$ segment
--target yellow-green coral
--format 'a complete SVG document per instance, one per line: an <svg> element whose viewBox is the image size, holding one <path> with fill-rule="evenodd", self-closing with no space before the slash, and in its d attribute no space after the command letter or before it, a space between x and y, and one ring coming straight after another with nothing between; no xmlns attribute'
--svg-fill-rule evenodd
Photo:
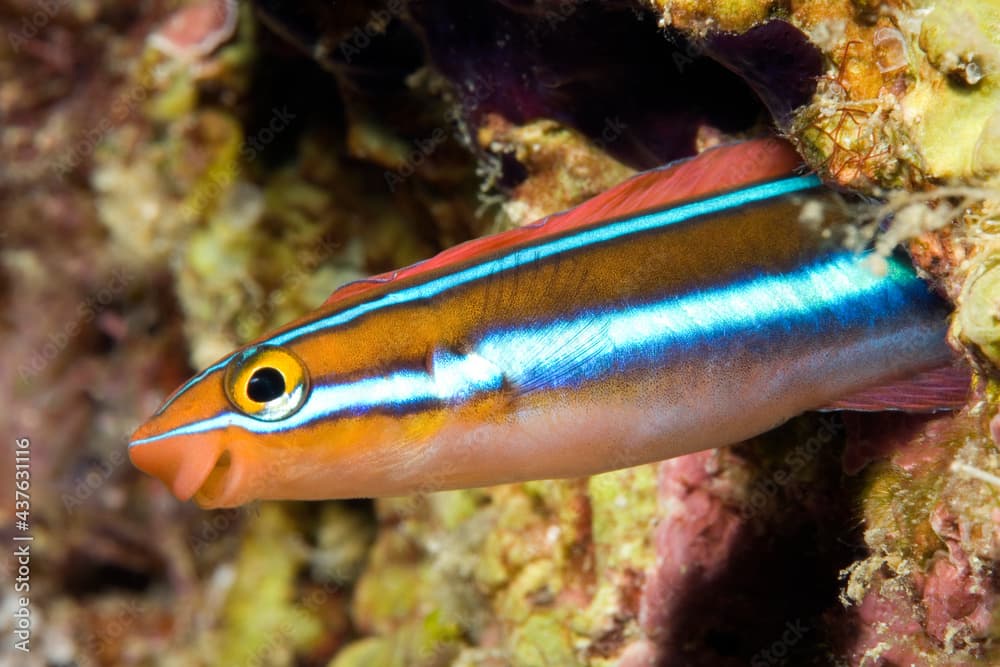
<svg viewBox="0 0 1000 667"><path fill-rule="evenodd" d="M236 568L233 585L229 592L222 615L222 625L215 639L210 641L212 651L217 657L213 664L239 665L244 664L291 664L291 652L296 649L302 650L322 638L322 624L308 607L297 604L296 593L297 576L306 552L301 539L301 526L288 515L292 507L266 503L261 505L259 514L250 519Z"/></svg>
<svg viewBox="0 0 1000 667"><path fill-rule="evenodd" d="M995 172L996 165L990 138L996 136L993 117L1000 108L1000 72L996 66L1000 45L1000 7L987 0L961 0L957 2L929 2L919 7L892 7L870 25L822 10L816 3L804 3L794 11L790 19L805 29L826 54L832 66L818 86L815 101L800 112L791 131L813 164L822 165L835 180L857 187L911 187L935 179L978 179Z"/></svg>
<svg viewBox="0 0 1000 667"><path fill-rule="evenodd" d="M419 554L406 536L394 533L383 533L370 554L367 568L357 587L353 601L354 617L364 631L381 634L388 634L420 614L422 606L432 591L427 582L427 563L422 563Z"/></svg>
<svg viewBox="0 0 1000 667"><path fill-rule="evenodd" d="M368 637L352 643L337 653L334 659L330 662L329 667L366 667L373 665L388 667L395 667L394 658L394 648L390 639L379 637Z"/></svg>
<svg viewBox="0 0 1000 667"><path fill-rule="evenodd" d="M385 665L428 665L449 664L470 632L474 632L483 600L472 586L469 571L473 553L481 543L481 531L477 526L484 517L473 512L483 494L478 491L456 491L421 497L390 499L379 502L380 514L394 525L394 530L383 530L369 556L368 564L356 590L352 605L355 621L362 631L378 635L378 641L365 640L347 649L346 656L335 661L334 665L373 664L353 661L366 660L368 655L378 655Z"/></svg>
<svg viewBox="0 0 1000 667"><path fill-rule="evenodd" d="M253 44L254 26L250 12L244 10L236 37L210 59L193 68L190 63L176 62L153 48L147 46L109 109L114 125L101 134L92 184L97 192L97 211L102 222L109 228L125 262L137 265L160 265L172 258L205 213L215 208L238 173L236 163L243 139L242 126L231 114L199 106L201 83L225 86L232 97L244 93L255 56ZM153 141L143 135L152 127L159 137Z"/></svg>
<svg viewBox="0 0 1000 667"><path fill-rule="evenodd" d="M864 501L864 512L867 542L883 551L898 554L891 564L898 570L913 571L913 565L904 567L897 558L914 559L917 564L942 546L933 534L929 521L930 512L937 500L945 479L938 475L927 475L915 476L889 463L874 465L867 473L868 483L862 494Z"/></svg>
<svg viewBox="0 0 1000 667"><path fill-rule="evenodd" d="M938 178L966 178L995 170L998 165L993 160L988 138L996 136L993 117L1000 113L1000 5L989 0L963 0L955 2L938 2L923 20L919 35L919 45L936 71L934 76L924 68L912 89L903 99L904 114L922 151L929 173Z"/></svg>
<svg viewBox="0 0 1000 667"><path fill-rule="evenodd" d="M493 154L512 154L530 173L531 177L519 186L511 199L502 204L502 216L507 227L526 224L579 203L615 185L636 172L614 159L575 130L548 119L531 122L521 126L513 126L498 117L491 117L490 122L478 131L477 142Z"/></svg>
<svg viewBox="0 0 1000 667"><path fill-rule="evenodd" d="M734 32L742 32L762 22L785 4L776 0L725 0L721 2L709 0L650 0L654 7L663 17L664 24L697 34L703 33L709 30L720 30Z"/></svg>
<svg viewBox="0 0 1000 667"><path fill-rule="evenodd" d="M876 187L912 187L934 179L987 178L1000 172L1000 158L997 154L1000 132L1000 6L990 0L961 0L917 3L822 2L785 3L745 1L711 3L698 0L652 0L665 23L697 37L711 30L742 32L778 14L806 32L830 62L828 73L820 80L812 103L802 108L792 123L791 134L810 162L841 183L864 189Z"/></svg>
<svg viewBox="0 0 1000 667"><path fill-rule="evenodd" d="M582 480L533 482L481 491L446 492L418 498L380 501L382 515L393 522L394 530L382 531L355 596L354 612L363 629L380 634L380 639L351 649L350 655L390 655L406 664L418 664L414 638L427 633L425 616L431 608L439 612L432 625L442 631L434 633L445 646L459 645L484 632L484 619L493 619L502 633L502 644L478 659L497 659L506 665L612 665L615 647L638 632L633 600L645 569L653 563L652 528L656 515L656 466L642 466ZM593 648L615 636L607 650Z"/></svg>
<svg viewBox="0 0 1000 667"><path fill-rule="evenodd" d="M971 273L962 295L955 328L959 336L973 345L995 364L1000 365L1000 250L994 247L987 250Z"/></svg>
<svg viewBox="0 0 1000 667"><path fill-rule="evenodd" d="M343 503L331 502L321 506L316 538L316 554L313 561L313 576L321 581L339 584L355 581L365 564L371 544L374 538L374 526L368 514L355 511Z"/></svg>
<svg viewBox="0 0 1000 667"><path fill-rule="evenodd" d="M334 286L361 276L359 271L348 267L362 263L353 245L341 246L325 237L341 221L334 216L332 194L299 178L295 173L280 172L262 189L240 179L227 186L220 208L208 216L207 224L189 239L177 268L179 296L185 312L186 329L192 342L195 365L204 366L236 346L299 315L322 302ZM327 218L327 225L315 225L315 218Z"/></svg>
<svg viewBox="0 0 1000 667"><path fill-rule="evenodd" d="M566 613L560 609L552 611L535 613L517 624L513 629L507 643L510 651L509 659L512 666L521 667L548 667L552 665L568 665L580 664L572 645L572 638L565 624Z"/></svg>

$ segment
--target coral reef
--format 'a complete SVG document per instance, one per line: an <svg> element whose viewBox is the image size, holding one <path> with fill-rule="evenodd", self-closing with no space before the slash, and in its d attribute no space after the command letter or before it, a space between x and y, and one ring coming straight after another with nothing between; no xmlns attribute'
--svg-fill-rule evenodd
<svg viewBox="0 0 1000 667"><path fill-rule="evenodd" d="M831 62L814 104L797 118L794 129L806 154L839 182L855 187L916 188L928 182L944 179L973 180L997 175L993 157L998 98L996 77L982 74L995 68L999 52L995 27L999 16L995 2L930 3L917 7L887 5L882 11L861 5L855 12L870 15L870 21L856 21L837 13L823 14L819 4L805 6L797 21L828 53Z"/></svg>
<svg viewBox="0 0 1000 667"><path fill-rule="evenodd" d="M997 261L1000 200L1000 8L989 0L908 3L651 0L623 2L395 0L380 4L199 1L134 5L104 0L74 3L10 2L0 9L0 202L0 292L4 305L4 433L31 441L32 653L3 644L0 661L16 664L147 665L621 665L991 664L997 660L1000 467L1000 268ZM641 170L727 141L771 131L783 132L830 183L886 202L851 233L884 249L904 242L931 285L957 305L950 340L976 371L968 406L952 415L808 414L748 443L594 477L349 503L277 503L209 513L180 503L128 466L123 443L134 426L197 367L322 302L339 283L415 261L462 240L522 224L578 203ZM3 539L18 535L12 493L3 492ZM3 587L3 608L17 607L14 588ZM9 636L17 621L9 613L0 624ZM0 475L14 479L10 456Z"/></svg>

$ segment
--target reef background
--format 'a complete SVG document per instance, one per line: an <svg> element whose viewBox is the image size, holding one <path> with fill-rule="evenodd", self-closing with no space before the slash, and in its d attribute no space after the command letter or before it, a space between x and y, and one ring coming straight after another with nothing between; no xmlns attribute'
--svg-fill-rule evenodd
<svg viewBox="0 0 1000 667"><path fill-rule="evenodd" d="M0 5L0 284L5 455L0 466L4 551L16 535L13 491L15 439L31 440L31 654L14 650L17 560L8 554L3 576L0 663L20 665L518 665L996 665L1000 498L996 370L1000 357L1000 5L988 0L893 2L667 1L433 0L368 3L7 1ZM369 502L271 503L212 513L175 501L161 484L133 470L124 452L127 435L193 370L316 305L347 280L407 264L466 239L519 225L578 203L636 172L724 142L771 132L784 133L829 183L888 202L856 228L857 243L906 244L931 284L957 304L951 342L976 370L975 389L964 411L938 416L808 414L748 443L582 480L533 483Z"/></svg>

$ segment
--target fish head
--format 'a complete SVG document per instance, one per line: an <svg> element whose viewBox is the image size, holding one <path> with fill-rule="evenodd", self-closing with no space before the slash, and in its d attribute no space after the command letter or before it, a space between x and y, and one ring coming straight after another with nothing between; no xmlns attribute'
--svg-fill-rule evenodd
<svg viewBox="0 0 1000 667"><path fill-rule="evenodd" d="M244 347L201 372L170 396L151 418L136 430L129 442L129 454L134 466L163 481L180 500L194 499L205 508L230 507L260 499L310 499L365 496L371 482L364 473L374 468L360 460L379 448L372 446L394 437L369 418L362 424L350 415L329 419L324 404L330 402L314 390L314 375L303 360L301 345L275 345L266 341Z"/></svg>

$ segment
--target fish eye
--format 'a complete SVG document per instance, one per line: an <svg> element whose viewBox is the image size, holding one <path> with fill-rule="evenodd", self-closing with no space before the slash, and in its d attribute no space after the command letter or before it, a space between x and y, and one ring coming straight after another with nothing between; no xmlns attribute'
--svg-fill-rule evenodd
<svg viewBox="0 0 1000 667"><path fill-rule="evenodd" d="M279 370L272 367L263 367L256 370L249 379L247 386L247 396L255 402L264 403L274 400L283 395L285 390L285 384L284 377Z"/></svg>
<svg viewBox="0 0 1000 667"><path fill-rule="evenodd" d="M309 392L309 379L304 363L295 355L282 347L264 345L250 348L235 356L228 364L224 383L227 397L234 407L247 416L266 421L275 421L289 417L301 408Z"/></svg>

